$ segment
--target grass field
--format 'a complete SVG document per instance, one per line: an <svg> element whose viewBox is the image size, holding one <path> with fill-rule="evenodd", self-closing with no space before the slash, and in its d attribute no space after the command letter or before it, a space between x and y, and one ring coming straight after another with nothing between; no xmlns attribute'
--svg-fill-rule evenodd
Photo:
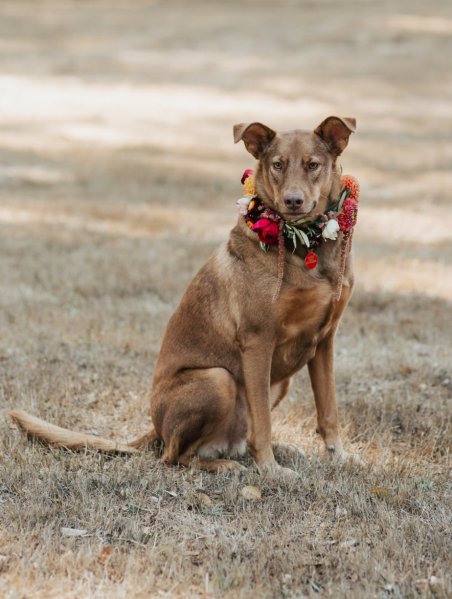
<svg viewBox="0 0 452 599"><path fill-rule="evenodd" d="M276 128L312 128L330 114L357 117L358 127L342 160L344 171L356 175L362 187L360 220L354 242L357 287L336 339L336 366L338 394L345 445L366 459L366 466L336 466L324 460L315 430L315 409L306 373L297 376L291 395L274 413L274 437L302 446L307 457L295 463L280 458L300 472L299 482L278 484L261 478L252 467L238 478L161 466L152 452L129 458L51 450L25 440L4 416L0 423L0 596L8 599L105 597L348 598L451 597L450 463L452 374L452 147L449 128L452 118L452 6L448 0L375 2L360 0L202 2L26 0L0 4L0 411L19 407L61 425L124 440L135 438L149 427L149 388L163 330L188 281L234 224L242 170L253 165L242 146L232 144L232 124L256 119Z"/></svg>

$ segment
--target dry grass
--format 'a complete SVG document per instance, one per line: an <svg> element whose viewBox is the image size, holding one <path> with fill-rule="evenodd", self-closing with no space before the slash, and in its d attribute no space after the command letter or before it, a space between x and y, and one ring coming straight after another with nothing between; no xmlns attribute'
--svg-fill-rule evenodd
<svg viewBox="0 0 452 599"><path fill-rule="evenodd" d="M450 492L449 467L452 378L451 362L452 152L448 131L451 115L450 41L452 10L449 2L401 1L386 6L363 1L280 2L43 2L2 2L0 9L0 407L23 407L58 424L124 439L147 430L148 391L163 329L188 280L234 223L239 174L251 164L242 148L232 146L231 124L245 119L261 120L277 127L312 126L329 113L357 116L359 129L342 163L363 182L362 213L355 245L358 286L337 338L337 381L346 443L365 457L369 466L339 468L320 460L311 392L304 372L297 379L290 399L274 415L275 437L295 442L306 448L307 459L293 465L302 474L298 483L278 486L260 478L252 469L238 479L161 467L152 453L130 458L47 450L26 441L3 419L0 428L0 596L9 598L112 597L440 597L450 596ZM262 499L245 500L240 492L246 484L260 487ZM84 529L87 536L65 537L60 528Z"/></svg>

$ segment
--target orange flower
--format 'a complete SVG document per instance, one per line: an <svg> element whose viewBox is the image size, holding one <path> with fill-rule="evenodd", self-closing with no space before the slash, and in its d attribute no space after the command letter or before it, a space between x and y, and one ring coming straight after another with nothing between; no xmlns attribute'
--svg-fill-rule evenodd
<svg viewBox="0 0 452 599"><path fill-rule="evenodd" d="M349 189L350 193L348 197L352 199L357 202L359 201L360 186L356 178L351 175L345 175L341 177L341 182L345 189Z"/></svg>

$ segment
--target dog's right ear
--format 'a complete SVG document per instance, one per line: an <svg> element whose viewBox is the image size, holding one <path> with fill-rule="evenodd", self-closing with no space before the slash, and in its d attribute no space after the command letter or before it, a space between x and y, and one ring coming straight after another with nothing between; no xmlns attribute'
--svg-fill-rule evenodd
<svg viewBox="0 0 452 599"><path fill-rule="evenodd" d="M329 116L313 131L327 143L333 153L337 156L339 156L347 146L350 134L356 132L356 119L350 117L342 118L334 116Z"/></svg>
<svg viewBox="0 0 452 599"><path fill-rule="evenodd" d="M276 135L276 132L270 128L260 123L256 122L257 123L246 124L242 123L234 125L233 131L234 135L234 142L237 143L242 140L244 143L247 150L257 159L259 159L266 148Z"/></svg>

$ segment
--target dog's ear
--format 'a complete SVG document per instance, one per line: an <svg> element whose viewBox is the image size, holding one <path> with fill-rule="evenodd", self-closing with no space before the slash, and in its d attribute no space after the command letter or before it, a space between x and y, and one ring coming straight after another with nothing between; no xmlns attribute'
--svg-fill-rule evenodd
<svg viewBox="0 0 452 599"><path fill-rule="evenodd" d="M233 131L234 135L234 142L237 143L242 140L244 143L247 150L257 159L259 159L267 146L272 141L276 134L272 129L260 123L256 122L257 123L246 124L242 123L234 125Z"/></svg>
<svg viewBox="0 0 452 599"><path fill-rule="evenodd" d="M339 156L347 146L350 134L356 131L356 119L350 117L342 118L334 116L329 116L313 131L318 135L327 143L331 150L335 155Z"/></svg>

